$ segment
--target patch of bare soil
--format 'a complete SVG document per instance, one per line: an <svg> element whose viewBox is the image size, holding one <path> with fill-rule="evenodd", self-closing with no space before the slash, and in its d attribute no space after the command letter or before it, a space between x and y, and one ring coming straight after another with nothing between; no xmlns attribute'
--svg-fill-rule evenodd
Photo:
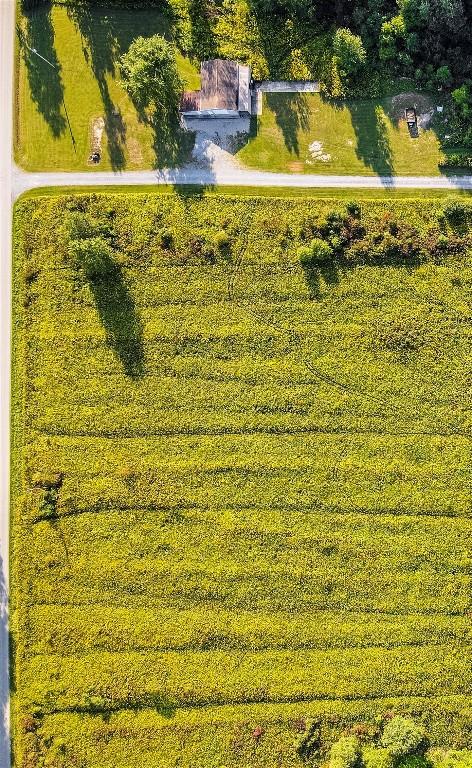
<svg viewBox="0 0 472 768"><path fill-rule="evenodd" d="M434 115L435 109L434 101L428 96L424 94L416 92L410 92L397 95L389 99L389 105L387 111L389 116L393 121L397 122L405 119L405 108L413 106L416 110L418 123L422 128L427 128Z"/></svg>
<svg viewBox="0 0 472 768"><path fill-rule="evenodd" d="M135 138L129 137L126 142L130 160L133 163L142 164L143 158L142 151L139 142Z"/></svg>
<svg viewBox="0 0 472 768"><path fill-rule="evenodd" d="M90 136L91 134L90 145L90 152L91 154L96 152L101 153L101 148L103 134L105 127L105 121L103 117L97 117L92 119L91 129Z"/></svg>

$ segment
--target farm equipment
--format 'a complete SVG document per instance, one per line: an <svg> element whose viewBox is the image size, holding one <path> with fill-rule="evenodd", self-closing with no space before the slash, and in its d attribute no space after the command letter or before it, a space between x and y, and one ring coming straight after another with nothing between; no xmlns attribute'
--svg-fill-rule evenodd
<svg viewBox="0 0 472 768"><path fill-rule="evenodd" d="M418 137L418 127L416 111L415 107L407 107L405 110L405 117L410 135L413 139Z"/></svg>

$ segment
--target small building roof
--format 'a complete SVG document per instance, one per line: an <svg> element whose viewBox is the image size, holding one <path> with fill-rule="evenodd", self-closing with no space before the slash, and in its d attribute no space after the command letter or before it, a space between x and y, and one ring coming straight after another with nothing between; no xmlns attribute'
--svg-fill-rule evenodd
<svg viewBox="0 0 472 768"><path fill-rule="evenodd" d="M220 59L212 59L202 63L201 68L201 99L200 106L201 110L223 109L224 110L238 110L239 71L237 62Z"/></svg>
<svg viewBox="0 0 472 768"><path fill-rule="evenodd" d="M181 111L189 115L193 114L219 116L234 116L242 112L250 112L251 106L250 81L250 70L248 66L242 65L235 61L219 59L212 59L201 63L201 89L197 91L187 91L183 93L181 100Z"/></svg>
<svg viewBox="0 0 472 768"><path fill-rule="evenodd" d="M201 95L201 91L184 91L181 98L181 110L185 112L198 111L200 110Z"/></svg>

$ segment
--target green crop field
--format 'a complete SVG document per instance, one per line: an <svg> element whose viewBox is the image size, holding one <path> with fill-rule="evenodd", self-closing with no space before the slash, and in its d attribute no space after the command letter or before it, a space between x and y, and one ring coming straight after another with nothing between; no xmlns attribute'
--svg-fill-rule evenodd
<svg viewBox="0 0 472 768"><path fill-rule="evenodd" d="M471 407L472 207L469 202L404 198L359 201L202 195L190 194L90 194L26 199L16 205L15 222L13 471L13 560L14 748L17 768L303 768L296 746L313 720L321 726L320 760L335 737L353 726L366 739L374 737L388 712L411 714L427 728L431 744L460 749L471 746ZM107 257L91 272L75 255L98 241ZM305 256L313 237L329 245L330 257L318 262Z"/></svg>

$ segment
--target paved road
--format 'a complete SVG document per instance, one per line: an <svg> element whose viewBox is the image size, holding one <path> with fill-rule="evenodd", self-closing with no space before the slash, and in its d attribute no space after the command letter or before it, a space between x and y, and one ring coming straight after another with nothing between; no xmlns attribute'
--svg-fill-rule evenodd
<svg viewBox="0 0 472 768"><path fill-rule="evenodd" d="M0 87L2 110L0 125L0 351L2 357L0 367L0 561L0 767L7 768L10 764L9 689L8 589L9 577L9 503L10 377L10 336L11 332L10 307L11 281L11 237L12 159L13 58L14 0L0 0Z"/></svg>
<svg viewBox="0 0 472 768"><path fill-rule="evenodd" d="M48 186L112 185L193 184L201 184L206 186L229 185L270 187L331 188L444 189L455 190L459 189L472 190L472 176L450 177L401 176L393 177L325 175L274 173L231 167L191 167L166 171L79 172L26 173L18 169L14 169L13 184L15 198L27 190Z"/></svg>

